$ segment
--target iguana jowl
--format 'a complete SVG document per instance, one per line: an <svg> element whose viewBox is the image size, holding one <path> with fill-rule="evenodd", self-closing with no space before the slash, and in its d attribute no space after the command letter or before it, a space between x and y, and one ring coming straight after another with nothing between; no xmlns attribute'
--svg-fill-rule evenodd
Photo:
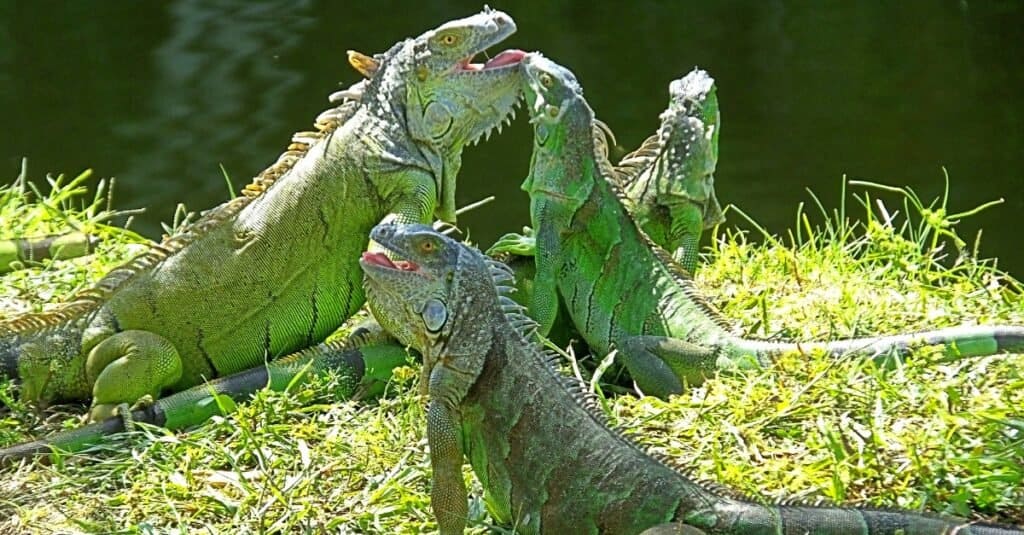
<svg viewBox="0 0 1024 535"><path fill-rule="evenodd" d="M639 533L655 527L654 533L897 535L921 534L1004 535L1024 532L1013 528L969 523L960 519L901 511L794 505L763 505L705 488L609 426L601 409L576 381L558 374L553 356L542 353L530 333L537 327L508 296L512 276L507 267L423 225L378 225L370 238L393 253L394 261L380 253L365 253L362 260L370 308L384 327L423 354L423 382L428 392L427 429L433 475L431 502L442 535L463 533L467 512L467 493L461 467L467 457L484 490L488 509L497 520L521 533Z"/></svg>
<svg viewBox="0 0 1024 535"><path fill-rule="evenodd" d="M165 389L180 390L210 377L234 373L321 341L359 308L364 301L357 255L366 248L369 229L391 213L404 222L454 219L455 178L460 166L462 148L506 121L520 94L518 62L524 53L506 50L482 65L470 63L473 56L511 35L517 27L507 14L487 9L477 15L449 22L414 39L404 40L377 58L372 78L354 89L360 99L321 115L316 132L300 133L274 166L261 173L240 197L214 208L179 234L167 238L148 253L115 270L64 308L52 313L22 316L0 323L0 370L21 380L23 396L36 401L92 398L92 418L105 417L118 405L157 396Z"/></svg>
<svg viewBox="0 0 1024 535"><path fill-rule="evenodd" d="M823 350L831 354L905 352L914 344L942 344L950 356L971 356L1024 350L1024 327L1006 326L958 327L918 333L823 342L780 343L746 339L733 334L733 328L701 297L689 275L661 248L654 244L636 224L619 187L618 171L608 162L605 135L573 74L562 66L533 53L522 61L526 98L535 134L530 173L522 185L531 197L531 220L536 240L536 270L529 309L544 335L551 329L561 300L578 330L594 354L607 355L613 348L643 391L661 397L680 392L684 382L699 383L705 374L719 368L763 366L781 352Z"/></svg>

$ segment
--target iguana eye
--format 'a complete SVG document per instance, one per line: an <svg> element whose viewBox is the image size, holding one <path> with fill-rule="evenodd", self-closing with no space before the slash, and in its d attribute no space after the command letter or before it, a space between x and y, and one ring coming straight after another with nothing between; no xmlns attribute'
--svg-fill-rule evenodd
<svg viewBox="0 0 1024 535"><path fill-rule="evenodd" d="M458 43L459 40L457 35L449 33L450 34L445 34L440 37L441 43L447 46L452 46Z"/></svg>
<svg viewBox="0 0 1024 535"><path fill-rule="evenodd" d="M430 253L434 252L436 248L436 244L432 241L425 241L420 244L420 248L421 252L426 253Z"/></svg>
<svg viewBox="0 0 1024 535"><path fill-rule="evenodd" d="M540 73L539 80L542 86L546 88L552 88L555 82L553 77L547 73Z"/></svg>

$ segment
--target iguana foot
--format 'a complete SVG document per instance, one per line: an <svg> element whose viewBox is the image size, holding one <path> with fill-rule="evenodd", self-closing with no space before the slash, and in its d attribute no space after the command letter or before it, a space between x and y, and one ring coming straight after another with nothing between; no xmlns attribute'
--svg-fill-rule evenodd
<svg viewBox="0 0 1024 535"><path fill-rule="evenodd" d="M124 429L129 431L134 425L134 420L132 415L134 411L145 408L154 404L156 400L150 395L145 395L137 400L134 404L130 405L126 403L113 403L97 404L91 407L90 411L85 417L88 422L95 422L104 420L112 417L119 416L124 420Z"/></svg>
<svg viewBox="0 0 1024 535"><path fill-rule="evenodd" d="M535 256L536 250L536 239L532 228L528 227L523 227L523 234L509 233L502 236L487 250L486 254L490 256L495 256L501 254L506 254L518 256Z"/></svg>
<svg viewBox="0 0 1024 535"><path fill-rule="evenodd" d="M93 384L93 407L89 418L96 420L115 415L114 409L121 404L144 406L159 396L160 392L176 384L181 379L183 367L181 360L174 346L164 338L148 331L126 330L109 336L94 347L88 354L86 365L86 375Z"/></svg>

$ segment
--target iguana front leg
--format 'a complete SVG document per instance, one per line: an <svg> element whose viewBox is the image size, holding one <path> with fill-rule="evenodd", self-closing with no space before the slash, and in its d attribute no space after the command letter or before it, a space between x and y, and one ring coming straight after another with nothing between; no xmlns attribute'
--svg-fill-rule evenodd
<svg viewBox="0 0 1024 535"><path fill-rule="evenodd" d="M163 389L173 386L181 379L183 368L178 351L167 339L148 331L128 330L106 337L90 351L86 361L85 374L93 389L92 404L89 417L92 422L114 416L119 405L132 405L142 399L157 399Z"/></svg>
<svg viewBox="0 0 1024 535"><path fill-rule="evenodd" d="M377 187L385 188L384 197L388 215L383 219L402 224L422 223L427 224L433 220L438 201L437 189L434 178L431 174L418 170L406 170L397 176L387 176L388 182Z"/></svg>
<svg viewBox="0 0 1024 535"><path fill-rule="evenodd" d="M536 252L536 240L532 228L527 226L523 228L523 234L512 233L508 233L502 236L484 253L493 257L503 254L533 257Z"/></svg>
<svg viewBox="0 0 1024 535"><path fill-rule="evenodd" d="M673 258L685 269L690 273L694 273L698 262L699 243L704 227L703 207L687 199L681 199L668 205L670 215L671 227L666 245L670 250Z"/></svg>
<svg viewBox="0 0 1024 535"><path fill-rule="evenodd" d="M529 314L538 324L538 333L543 336L548 336L556 320L559 307L558 275L560 256L566 254L557 247L559 241L557 236L541 234L534 238L540 242L540 246L535 246L535 259L536 271L533 284L533 292L529 307ZM554 230L548 230L552 233L560 231Z"/></svg>
<svg viewBox="0 0 1024 535"><path fill-rule="evenodd" d="M647 394L662 398L682 392L684 381L688 384L693 385L702 383L705 377L714 372L718 352L711 348L668 337L649 335L628 336L619 342L617 357L627 368L640 390Z"/></svg>
<svg viewBox="0 0 1024 535"><path fill-rule="evenodd" d="M430 399L427 417L428 421L427 434L433 473L431 495L431 505L438 522L440 535L463 534L468 513L468 496L462 472L464 454L462 450L460 424L450 407L441 399Z"/></svg>

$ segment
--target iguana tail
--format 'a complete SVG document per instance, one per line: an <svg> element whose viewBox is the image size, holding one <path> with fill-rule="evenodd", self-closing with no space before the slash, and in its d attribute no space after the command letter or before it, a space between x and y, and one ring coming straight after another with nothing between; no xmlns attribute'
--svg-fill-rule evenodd
<svg viewBox="0 0 1024 535"><path fill-rule="evenodd" d="M175 430L200 424L212 416L233 411L236 401L243 401L262 388L283 391L291 385L313 377L333 373L339 377L339 388L334 392L340 400L351 398L362 384L370 395L379 393L380 385L389 378L392 370L406 362L408 354L402 346L357 338L321 344L271 362L262 366L210 381L159 400L143 408L134 409L128 417L114 417L38 440L0 449L0 466L24 459L44 456L55 451L76 452L97 444L106 436L125 430L125 422L143 422Z"/></svg>
<svg viewBox="0 0 1024 535"><path fill-rule="evenodd" d="M849 339L826 342L775 342L745 339L738 339L729 344L729 354L736 360L753 356L763 364L769 362L773 356L790 351L806 352L820 350L836 356L859 354L872 356L907 355L913 348L928 345L941 345L946 356L950 358L981 356L1003 353L1024 353L1024 327L1012 326L962 326L907 334Z"/></svg>
<svg viewBox="0 0 1024 535"><path fill-rule="evenodd" d="M64 259L77 257L91 253L98 242L98 238L81 232L69 232L71 233L30 238L19 238L0 240L0 273L4 273L25 267L26 265L46 259Z"/></svg>
<svg viewBox="0 0 1024 535"><path fill-rule="evenodd" d="M746 535L789 533L843 535L999 535L1024 534L1022 530L1013 527L984 523L976 523L953 517L896 510L866 509L803 505L764 505L728 500L715 507L714 515L695 514L692 518L684 519L687 523L711 533Z"/></svg>

